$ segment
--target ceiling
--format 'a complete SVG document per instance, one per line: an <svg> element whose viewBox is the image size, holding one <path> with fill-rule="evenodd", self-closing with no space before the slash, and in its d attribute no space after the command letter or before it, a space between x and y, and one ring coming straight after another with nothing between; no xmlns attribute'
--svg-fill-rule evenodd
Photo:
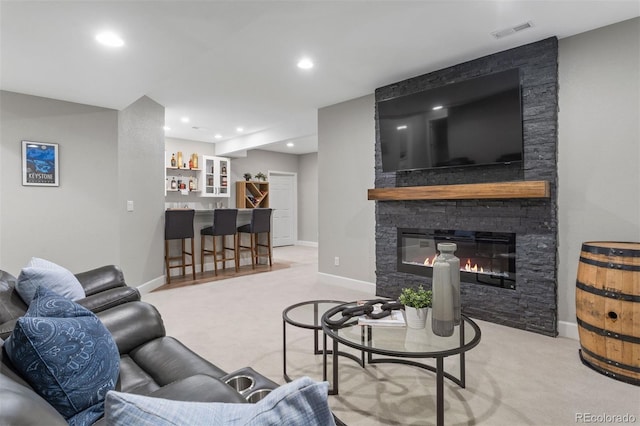
<svg viewBox="0 0 640 426"><path fill-rule="evenodd" d="M145 95L165 106L166 137L216 142L216 154L231 155L256 148L299 154L317 151L317 109L369 94L381 86L552 36L563 38L640 15L640 0L570 1L451 1L355 1L0 1L0 88L5 90L121 110ZM119 34L126 42L122 48L107 48L96 43L95 34L108 29ZM533 27L498 40L490 33L531 21ZM314 68L304 71L295 65L305 55L315 62ZM190 117L189 123L181 123L181 117ZM295 143L293 149L285 146L286 141Z"/></svg>

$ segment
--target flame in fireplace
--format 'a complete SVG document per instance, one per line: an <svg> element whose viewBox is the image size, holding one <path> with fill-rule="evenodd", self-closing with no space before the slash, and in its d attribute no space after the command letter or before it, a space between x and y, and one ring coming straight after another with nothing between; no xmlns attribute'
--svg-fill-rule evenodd
<svg viewBox="0 0 640 426"><path fill-rule="evenodd" d="M425 267L426 266L430 266L433 267L433 263L435 260L437 256L437 254L436 254L431 258L427 257L424 262Z"/></svg>
<svg viewBox="0 0 640 426"><path fill-rule="evenodd" d="M477 264L474 264L473 268L471 265L471 261L469 258L466 263L464 268L466 272L479 272L484 273L484 270L481 266L479 269Z"/></svg>
<svg viewBox="0 0 640 426"><path fill-rule="evenodd" d="M509 276L508 272L500 271L494 271L489 267L486 271L483 266L479 266L474 261L472 265L472 259L468 258L465 264L461 263L460 270L463 272L489 274L492 275L508 277ZM437 257L437 253L432 257L428 257L423 261L421 266L432 267ZM417 265L421 265L420 261L414 262L405 262L410 263Z"/></svg>
<svg viewBox="0 0 640 426"><path fill-rule="evenodd" d="M485 272L483 267L478 267L477 263L472 266L471 265L471 259L467 259L467 260L466 264L462 267L459 269L462 271L468 272L479 273L477 272L483 273ZM433 267L433 262L434 264L436 257L437 259L437 253L432 257L427 257L424 262L423 265Z"/></svg>

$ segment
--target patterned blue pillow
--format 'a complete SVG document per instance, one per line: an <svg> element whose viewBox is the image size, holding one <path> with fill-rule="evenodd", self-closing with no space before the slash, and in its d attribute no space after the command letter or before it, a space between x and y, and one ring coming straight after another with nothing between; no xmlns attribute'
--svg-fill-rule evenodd
<svg viewBox="0 0 640 426"><path fill-rule="evenodd" d="M336 426L328 404L327 396L328 382L316 382L306 376L274 389L263 399L255 404L184 402L111 391L107 394L105 416L107 424L111 426L160 426L191 425L261 426L269 425L288 426Z"/></svg>
<svg viewBox="0 0 640 426"><path fill-rule="evenodd" d="M114 389L118 378L120 357L117 347L110 333L93 313L72 301L41 286L36 289L33 300L27 312L19 319L11 336L5 342L4 347L10 359L23 378L46 400L72 424L82 425L95 423L103 414L103 404L107 392Z"/></svg>

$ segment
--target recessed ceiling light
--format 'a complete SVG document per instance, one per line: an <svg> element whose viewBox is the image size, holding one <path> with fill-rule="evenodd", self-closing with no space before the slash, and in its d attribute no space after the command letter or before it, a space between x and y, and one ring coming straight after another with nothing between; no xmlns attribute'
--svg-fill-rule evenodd
<svg viewBox="0 0 640 426"><path fill-rule="evenodd" d="M303 58L298 61L297 66L301 69L307 70L312 68L314 67L314 63L308 58Z"/></svg>
<svg viewBox="0 0 640 426"><path fill-rule="evenodd" d="M163 127L164 131L168 131L172 129L168 126L165 126Z"/></svg>
<svg viewBox="0 0 640 426"><path fill-rule="evenodd" d="M397 126L397 130L402 130L407 129L407 125L400 125L402 126Z"/></svg>
<svg viewBox="0 0 640 426"><path fill-rule="evenodd" d="M435 112L435 110L439 110L443 108L443 106L442 105L438 105L436 106L435 106L432 108Z"/></svg>
<svg viewBox="0 0 640 426"><path fill-rule="evenodd" d="M237 127L236 130L236 131L240 133L244 131L245 130L241 127Z"/></svg>
<svg viewBox="0 0 640 426"><path fill-rule="evenodd" d="M103 32L96 35L96 40L100 43L106 46L113 47L120 47L124 45L124 41L116 34L112 32Z"/></svg>
<svg viewBox="0 0 640 426"><path fill-rule="evenodd" d="M222 137L222 135L220 134L215 134L214 138L215 137L217 139L223 138Z"/></svg>
<svg viewBox="0 0 640 426"><path fill-rule="evenodd" d="M190 121L189 117L182 117L181 120L181 122L186 123L188 123Z"/></svg>
<svg viewBox="0 0 640 426"><path fill-rule="evenodd" d="M292 148L290 147L294 147L294 143L290 142L286 144L286 146Z"/></svg>

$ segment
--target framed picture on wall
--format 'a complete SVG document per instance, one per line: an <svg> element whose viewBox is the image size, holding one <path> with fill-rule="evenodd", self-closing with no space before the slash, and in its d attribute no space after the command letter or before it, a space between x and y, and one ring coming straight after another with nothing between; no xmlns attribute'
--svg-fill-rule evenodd
<svg viewBox="0 0 640 426"><path fill-rule="evenodd" d="M59 186L59 149L58 144L54 143L37 142L29 141L22 141L22 184L25 186Z"/></svg>

